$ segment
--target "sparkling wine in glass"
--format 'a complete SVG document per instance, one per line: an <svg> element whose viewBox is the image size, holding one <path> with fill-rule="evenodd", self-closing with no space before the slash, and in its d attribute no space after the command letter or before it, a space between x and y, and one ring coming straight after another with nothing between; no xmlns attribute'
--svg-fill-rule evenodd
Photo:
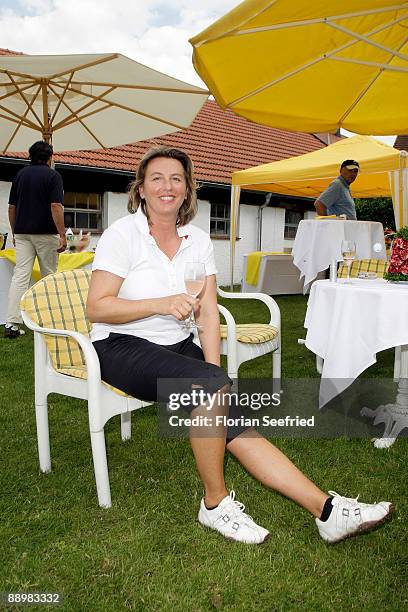
<svg viewBox="0 0 408 612"><path fill-rule="evenodd" d="M190 296L196 298L200 293L204 287L206 278L206 273L204 264L200 262L188 262L185 264L184 277L186 291ZM184 325L189 329L199 328L199 327L194 320L193 316L193 312L191 312L188 318L184 321Z"/></svg>
<svg viewBox="0 0 408 612"><path fill-rule="evenodd" d="M343 261L347 268L347 278L345 283L351 283L350 276L350 272L352 264L355 259L356 255L356 245L354 241L350 240L343 240L341 247L343 257Z"/></svg>

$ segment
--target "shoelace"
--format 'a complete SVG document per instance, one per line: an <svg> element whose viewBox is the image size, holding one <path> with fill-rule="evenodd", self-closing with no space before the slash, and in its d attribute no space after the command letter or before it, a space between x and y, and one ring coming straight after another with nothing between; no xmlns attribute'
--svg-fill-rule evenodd
<svg viewBox="0 0 408 612"><path fill-rule="evenodd" d="M245 513L245 505L241 502L235 499L235 491L231 490L229 496L231 501L230 502L233 510L233 514L238 516L243 515L253 520L252 517Z"/></svg>
<svg viewBox="0 0 408 612"><path fill-rule="evenodd" d="M330 496L335 497L337 497L343 500L353 506L358 504L359 495L355 498L347 498L344 496L339 495L337 492L328 490L328 492Z"/></svg>

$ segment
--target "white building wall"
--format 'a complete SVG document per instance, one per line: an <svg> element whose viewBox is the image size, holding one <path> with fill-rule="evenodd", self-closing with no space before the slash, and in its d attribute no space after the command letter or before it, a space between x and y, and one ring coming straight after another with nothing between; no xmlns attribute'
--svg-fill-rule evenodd
<svg viewBox="0 0 408 612"><path fill-rule="evenodd" d="M284 247L284 233L285 213L285 209L273 206L263 209L262 214L262 234L261 251L271 251L282 252Z"/></svg>
<svg viewBox="0 0 408 612"><path fill-rule="evenodd" d="M127 207L127 194L114 192L105 192L103 196L103 224L104 228L105 228L112 224L112 223L128 214Z"/></svg>
<svg viewBox="0 0 408 612"><path fill-rule="evenodd" d="M305 220L310 219L314 219L316 215L316 211L314 210L312 211L305 211L304 216L304 218Z"/></svg>
<svg viewBox="0 0 408 612"><path fill-rule="evenodd" d="M236 249L234 275L234 283L240 283L242 279L243 255L257 250L258 230L258 207L240 204L238 233L239 239L236 243ZM285 213L284 209L273 207L269 207L263 210L262 240L262 250L271 251L282 251L284 245L283 236ZM103 199L103 223L106 227L127 214L127 194L112 192L105 192ZM222 285L228 285L230 281L230 242L227 238L222 240L213 240L215 259L218 271L218 283ZM8 199L11 183L0 181L0 233L10 232L8 220ZM210 202L203 200L198 200L198 212L193 223L208 233L210 228ZM90 248L96 247L99 236L94 234L91 238ZM7 248L11 243L7 242Z"/></svg>
<svg viewBox="0 0 408 612"><path fill-rule="evenodd" d="M117 220L128 214L127 207L127 195L122 193L114 192L105 192L103 197L104 219L103 217L104 227L107 227ZM209 233L210 223L210 204L208 201L198 200L198 212L194 220L194 224Z"/></svg>
<svg viewBox="0 0 408 612"><path fill-rule="evenodd" d="M10 233L10 228L8 220L8 199L11 186L11 182L0 181L0 233ZM9 243L6 244L9 246Z"/></svg>
<svg viewBox="0 0 408 612"><path fill-rule="evenodd" d="M294 245L294 239L284 239L284 248L287 252L288 251L292 249ZM314 211L304 211L303 219L313 219L315 218L316 212ZM283 218L283 226L284 228L285 215Z"/></svg>
<svg viewBox="0 0 408 612"><path fill-rule="evenodd" d="M241 283L243 255L256 249L257 235L257 207L241 205L240 210L239 233L241 239L237 241L236 258L236 267L234 275L234 283ZM125 194L108 192L104 198L104 225L108 226L116 220L127 214L127 198ZM215 258L218 271L218 282L225 285L230 282L230 240L213 240ZM211 206L209 202L204 200L198 200L198 211L193 223L208 233L210 229L210 214ZM278 213L266 214L265 233L283 234L283 225L280 230L269 227L272 219L273 223L282 216L280 208Z"/></svg>
<svg viewBox="0 0 408 612"><path fill-rule="evenodd" d="M243 267L243 256L251 252L258 250L258 207L241 204L239 211L239 229L238 234L240 239L236 243L234 274L234 283L238 284L242 282ZM262 238L261 249L264 251L283 251L284 245L284 232L285 210L281 208L273 207L263 208L262 217ZM218 275L217 280L220 285L229 285L230 281L230 244L229 240L213 240L216 262L218 270Z"/></svg>
<svg viewBox="0 0 408 612"><path fill-rule="evenodd" d="M236 241L235 261L234 270L234 283L240 283L242 279L243 261L243 255L256 250L257 242L257 216L258 208L255 206L240 204L239 216L238 235L240 239ZM215 259L218 271L217 281L221 285L228 285L230 282L230 241L226 239L224 240L213 240Z"/></svg>
<svg viewBox="0 0 408 612"><path fill-rule="evenodd" d="M192 223L201 229L209 234L210 228L210 214L211 206L209 202L204 200L198 199L198 212Z"/></svg>
<svg viewBox="0 0 408 612"><path fill-rule="evenodd" d="M127 207L127 195L123 193L113 192L105 192L103 197L104 219L104 227L107 227L117 220L128 214ZM208 201L198 200L198 212L194 220L194 224L208 232L210 225L210 205Z"/></svg>

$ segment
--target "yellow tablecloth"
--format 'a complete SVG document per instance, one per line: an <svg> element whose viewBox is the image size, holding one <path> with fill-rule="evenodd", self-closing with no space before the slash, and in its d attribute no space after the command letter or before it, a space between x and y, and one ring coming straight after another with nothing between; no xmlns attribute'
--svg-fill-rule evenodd
<svg viewBox="0 0 408 612"><path fill-rule="evenodd" d="M256 286L258 283L260 267L261 260L263 256L272 255L287 255L287 253L281 252L263 252L259 251L257 252L253 252L248 255L247 259L246 282L249 284Z"/></svg>
<svg viewBox="0 0 408 612"><path fill-rule="evenodd" d="M92 262L94 258L94 252L83 252L79 253L63 253L59 254L58 263L58 271L65 271L80 268ZM16 261L16 254L14 249L6 249L0 252L0 257L3 257L15 265ZM41 278L40 270L37 258L36 257L34 264L32 274L32 278L37 281Z"/></svg>

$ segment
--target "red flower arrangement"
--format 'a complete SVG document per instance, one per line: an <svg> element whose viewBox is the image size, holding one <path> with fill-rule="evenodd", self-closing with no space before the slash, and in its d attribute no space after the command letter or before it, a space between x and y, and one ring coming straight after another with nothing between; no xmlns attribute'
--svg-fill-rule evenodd
<svg viewBox="0 0 408 612"><path fill-rule="evenodd" d="M387 280L396 281L408 281L408 226L405 226L396 233L392 245L392 253L389 266L388 271L384 276Z"/></svg>

